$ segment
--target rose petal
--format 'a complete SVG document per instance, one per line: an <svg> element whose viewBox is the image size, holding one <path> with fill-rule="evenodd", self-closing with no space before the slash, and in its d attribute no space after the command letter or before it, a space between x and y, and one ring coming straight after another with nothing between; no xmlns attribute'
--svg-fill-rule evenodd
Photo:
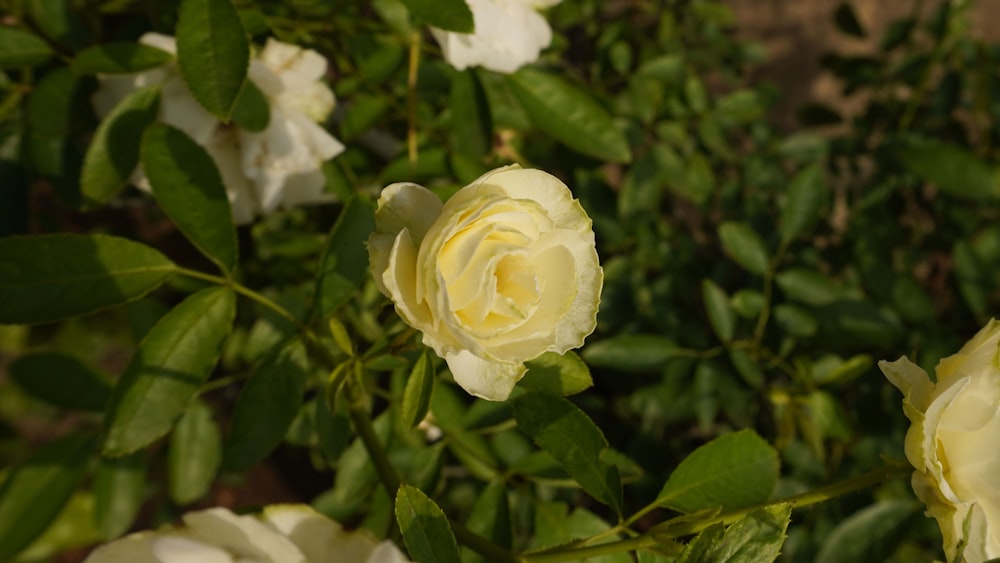
<svg viewBox="0 0 1000 563"><path fill-rule="evenodd" d="M456 382L468 392L473 395L490 401L502 401L507 399L518 381L523 377L527 369L523 364L515 364L487 361L465 350L456 353L446 355L445 359Z"/></svg>
<svg viewBox="0 0 1000 563"><path fill-rule="evenodd" d="M125 537L98 547L92 551L84 561L84 563L163 563L155 556L150 541L159 536L151 532L144 532L129 535Z"/></svg>
<svg viewBox="0 0 1000 563"><path fill-rule="evenodd" d="M421 244L428 231L441 214L443 204L437 195L423 187L412 183L394 183L383 189L379 198L375 217L376 223L376 231L394 236L404 229L408 230L416 246Z"/></svg>
<svg viewBox="0 0 1000 563"><path fill-rule="evenodd" d="M411 563L391 540L384 540L377 545L366 561L366 563Z"/></svg>
<svg viewBox="0 0 1000 563"><path fill-rule="evenodd" d="M151 540L151 547L156 559L161 563L234 563L233 557L224 550L212 545L188 538L179 536L163 536Z"/></svg>
<svg viewBox="0 0 1000 563"><path fill-rule="evenodd" d="M223 547L230 552L246 558L259 559L273 563L306 563L305 557L291 541L251 516L239 516L223 508L214 508L206 510L188 513L183 516L183 521L187 525L189 533L197 539Z"/></svg>

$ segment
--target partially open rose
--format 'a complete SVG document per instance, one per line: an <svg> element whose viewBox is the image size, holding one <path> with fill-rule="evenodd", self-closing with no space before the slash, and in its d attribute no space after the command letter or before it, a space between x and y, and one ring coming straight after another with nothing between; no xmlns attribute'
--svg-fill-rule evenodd
<svg viewBox="0 0 1000 563"><path fill-rule="evenodd" d="M906 457L915 468L912 483L916 494L927 506L927 514L936 519L942 532L947 560L979 563L1000 556L1000 488L997 480L1000 475L1000 339L1000 322L993 320L956 354L941 360L936 368L937 382L933 383L924 371L904 357L894 362L880 362L879 366L890 381L904 393L904 412L911 422L905 441ZM964 542L964 552L958 552Z"/></svg>
<svg viewBox="0 0 1000 563"><path fill-rule="evenodd" d="M471 394L490 400L505 400L527 369L523 363L551 350L560 354L579 346L594 329L604 275L596 251L592 222L568 188L554 176L539 170L526 170L514 165L493 170L457 192L444 204L430 191L413 183L397 183L384 188L378 203L375 232L368 241L372 272L380 290L393 300L404 321L423 332L423 341L446 360L456 381Z"/></svg>

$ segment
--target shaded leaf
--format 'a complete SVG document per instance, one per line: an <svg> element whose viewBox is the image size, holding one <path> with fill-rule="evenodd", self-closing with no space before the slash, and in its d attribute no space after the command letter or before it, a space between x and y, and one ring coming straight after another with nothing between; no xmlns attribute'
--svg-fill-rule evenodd
<svg viewBox="0 0 1000 563"><path fill-rule="evenodd" d="M74 10L71 0L29 0L26 4L28 14L44 35L56 43L72 50L77 50L88 42L90 34L82 18Z"/></svg>
<svg viewBox="0 0 1000 563"><path fill-rule="evenodd" d="M934 184L944 192L954 196L974 201L997 201L1000 197L1000 177L997 169L965 149L955 145L934 139L912 138L897 149L899 157L903 164L911 173L925 181Z"/></svg>
<svg viewBox="0 0 1000 563"><path fill-rule="evenodd" d="M298 339L291 341L270 355L253 372L240 394L232 416L231 429L223 454L223 464L227 471L243 472L267 456L282 440L300 408L308 377L308 360L304 344Z"/></svg>
<svg viewBox="0 0 1000 563"><path fill-rule="evenodd" d="M608 112L602 107L586 92L556 76L525 66L516 73L507 77L515 95L535 125L564 144L580 152L599 159L622 163L629 162L632 157L627 138Z"/></svg>
<svg viewBox="0 0 1000 563"><path fill-rule="evenodd" d="M237 260L237 239L228 197L220 175L212 158L205 149L180 130L164 124L156 123L148 127L142 138L141 153L142 164L159 205L195 247L225 271L234 270Z"/></svg>
<svg viewBox="0 0 1000 563"><path fill-rule="evenodd" d="M38 353L21 356L8 365L9 372L16 383L33 396L61 408L102 412L111 396L111 382L107 375L95 370L74 357L55 353Z"/></svg>
<svg viewBox="0 0 1000 563"><path fill-rule="evenodd" d="M444 30L461 33L474 33L474 21L472 12L465 0L401 0L412 15L424 21L431 26Z"/></svg>
<svg viewBox="0 0 1000 563"><path fill-rule="evenodd" d="M567 473L580 484L583 489L596 499L612 508L617 512L621 512L621 483L617 468L600 460L600 453L608 444L601 431L587 415L566 399L546 393L529 393L514 400L514 416L520 430L526 434L540 447L556 459Z"/></svg>
<svg viewBox="0 0 1000 563"><path fill-rule="evenodd" d="M90 434L74 434L49 443L27 460L11 469L0 487L0 560L10 560L43 532L58 514L84 476L89 461L93 453L95 441Z"/></svg>
<svg viewBox="0 0 1000 563"><path fill-rule="evenodd" d="M702 280L702 297L711 326L719 338L724 342L728 342L732 339L736 323L735 313L729 303L729 297L723 289L710 279L706 278Z"/></svg>
<svg viewBox="0 0 1000 563"><path fill-rule="evenodd" d="M130 529L145 499L146 485L146 452L139 452L119 458L101 458L94 478L95 514L99 530L106 540L116 539Z"/></svg>
<svg viewBox="0 0 1000 563"><path fill-rule="evenodd" d="M221 434L210 409L203 402L196 400L179 419L171 435L167 455L168 490L171 500L178 505L190 504L207 494L221 464Z"/></svg>
<svg viewBox="0 0 1000 563"><path fill-rule="evenodd" d="M808 230L819 219L821 209L825 202L827 195L823 170L817 163L802 170L792 179L788 189L788 193L779 218L779 230L782 242L787 243Z"/></svg>
<svg viewBox="0 0 1000 563"><path fill-rule="evenodd" d="M260 89L252 81L247 80L244 87L235 103L231 116L233 123L241 128L251 132L262 132L268 127L270 120L270 103Z"/></svg>
<svg viewBox="0 0 1000 563"><path fill-rule="evenodd" d="M655 371L660 369L675 355L676 345L672 340L656 335L642 334L618 335L589 345L583 349L581 356L584 360L593 366L617 369L624 371Z"/></svg>
<svg viewBox="0 0 1000 563"><path fill-rule="evenodd" d="M84 75L101 73L106 74L135 73L159 66L173 60L174 56L170 53L151 46L132 42L113 42L86 48L80 51L69 65L75 73Z"/></svg>
<svg viewBox="0 0 1000 563"><path fill-rule="evenodd" d="M414 364L406 383L403 396L400 415L402 423L408 430L417 426L425 417L429 409L435 378L434 366L429 350L425 349Z"/></svg>
<svg viewBox="0 0 1000 563"><path fill-rule="evenodd" d="M126 239L102 235L53 234L0 238L0 324L25 324L49 322L84 314L138 299L159 286L176 271L174 264L153 248Z"/></svg>
<svg viewBox="0 0 1000 563"><path fill-rule="evenodd" d="M724 222L719 226L718 235L726 255L749 272L763 276L769 268L769 258L767 250L759 235L747 224L740 222Z"/></svg>
<svg viewBox="0 0 1000 563"><path fill-rule="evenodd" d="M839 523L827 536L816 557L816 563L875 563L888 560L913 526L915 518L920 513L921 505L913 500L894 499L880 501L857 512Z"/></svg>
<svg viewBox="0 0 1000 563"><path fill-rule="evenodd" d="M368 254L365 244L368 237L375 229L374 206L370 201L361 197L355 197L346 203L336 223L330 232L317 277L315 304L316 312L322 317L329 315L349 300L368 272Z"/></svg>
<svg viewBox="0 0 1000 563"><path fill-rule="evenodd" d="M228 122L246 79L249 64L250 46L238 14L229 0L181 0L176 27L177 58L180 71L195 98L211 113L224 122Z"/></svg>
<svg viewBox="0 0 1000 563"><path fill-rule="evenodd" d="M155 120L159 106L160 84L153 84L132 92L115 106L100 124L85 155L80 180L81 192L86 206L93 207L107 203L124 188L139 161L140 142L144 129Z"/></svg>
<svg viewBox="0 0 1000 563"><path fill-rule="evenodd" d="M54 53L51 47L42 39L30 32L17 28L0 25L0 67L11 67L36 66L47 61Z"/></svg>
<svg viewBox="0 0 1000 563"><path fill-rule="evenodd" d="M507 550L513 547L513 530L507 492L506 483L501 480L489 482L476 498L465 526L471 531ZM486 562L486 560L477 554L467 551L467 557L463 558L464 563Z"/></svg>
<svg viewBox="0 0 1000 563"><path fill-rule="evenodd" d="M536 391L541 391L566 396L573 395L593 386L593 382L590 371L586 364L573 351L568 351L564 354L558 354L554 352L548 352L524 364L529 368L525 375L518 383L519 387Z"/></svg>
<svg viewBox="0 0 1000 563"><path fill-rule="evenodd" d="M395 515L411 558L415 561L459 561L460 557L456 540L446 517L439 507L418 488L403 484L396 493Z"/></svg>
<svg viewBox="0 0 1000 563"><path fill-rule="evenodd" d="M481 159L492 147L492 122L487 98L485 92L474 71L466 70L457 73L452 77L449 105L451 113L451 125L449 129L449 140L452 150L474 159Z"/></svg>
<svg viewBox="0 0 1000 563"><path fill-rule="evenodd" d="M230 332L235 314L235 295L229 287L215 287L203 290L188 297L159 320L143 339L136 353L114 389L111 402L105 417L106 438L103 445L104 454L111 456L124 455L140 449L168 433L176 421L187 409L220 356L223 342Z"/></svg>

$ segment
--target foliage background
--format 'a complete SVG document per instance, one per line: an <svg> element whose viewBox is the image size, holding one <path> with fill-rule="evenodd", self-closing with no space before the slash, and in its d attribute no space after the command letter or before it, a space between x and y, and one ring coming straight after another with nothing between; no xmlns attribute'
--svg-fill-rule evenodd
<svg viewBox="0 0 1000 563"><path fill-rule="evenodd" d="M389 181L419 181L445 195L497 164L519 161L563 177L593 218L606 278L598 329L579 353L592 372L594 387L572 397L624 457L625 502L634 512L654 498L673 468L696 447L731 431L752 427L779 450L783 469L774 497L789 496L877 467L882 455L901 459L905 423L898 393L885 382L873 362L906 354L927 369L959 347L1000 305L1000 190L996 183L999 49L969 31L981 20L974 2L917 3L874 35L847 3L826 14L845 41L820 58L822 81L839 89L846 102L830 105L826 96L789 95L800 86L766 79L767 49L738 32L735 12L725 3L705 1L607 2L566 0L546 14L557 36L538 64L510 80L485 71L458 74L439 58L437 48L396 2L243 2L247 30L315 48L330 58L330 80L340 106L329 127L349 148L328 165L329 189L345 200L354 193L371 198ZM261 462L222 471L205 496L178 496L167 442L155 445L121 472L133 492L133 518L93 518L103 487L96 459L56 523L20 560L74 559L100 538L170 520L191 506L310 502L339 520L387 533L387 504L343 413L324 412L321 374L313 374L282 443ZM457 521L467 521L493 481L507 483L515 549L541 547L600 532L611 513L576 488L550 463L532 456L530 441L512 428L510 407L474 401L440 382L430 405L446 437L435 445L376 421L376 430L392 438L391 457ZM58 58L33 68L5 68L0 106L3 233L102 232L144 241L187 268L211 269L148 197L129 191L109 206L85 213L75 211L78 163L97 124L86 108L89 79L79 81L67 122L53 125L38 92L63 65ZM105 374L120 374L144 332L197 284L180 279L129 306L55 324L0 327L5 373L0 380L0 460L6 468L25 461L56 437L100 422L97 415L44 402L10 367L30 353L59 351ZM940 557L938 533L916 503L904 478L795 513L782 556L787 561L915 561ZM240 229L241 281L295 312L306 308L329 231L345 208L343 204L296 209ZM396 403L419 348L369 280L336 313L361 351L391 340L390 355L374 354L375 414ZM290 328L268 311L242 300L219 367L203 393L208 418L226 433L244 380ZM556 125L540 122L529 87L538 72L559 76L607 109L627 141L627 159L614 139L568 148ZM82 32L48 40L66 54L89 42L134 39L147 29L172 32L174 3L71 3ZM61 2L4 2L5 21L48 36L59 20L43 10ZM414 31L424 38L415 90L408 76L408 47ZM661 508L637 523L639 531L667 517ZM406 152L410 134L419 150L415 166ZM864 37L875 49L861 54L853 46Z"/></svg>

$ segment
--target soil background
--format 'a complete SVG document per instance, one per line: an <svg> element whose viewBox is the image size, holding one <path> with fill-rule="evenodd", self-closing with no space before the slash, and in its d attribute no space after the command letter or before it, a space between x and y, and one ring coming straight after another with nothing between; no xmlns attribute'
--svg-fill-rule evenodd
<svg viewBox="0 0 1000 563"><path fill-rule="evenodd" d="M876 52L886 29L893 21L909 16L919 4L922 22L944 2L937 0L853 0L849 2L868 36L864 40L848 36L836 28L833 15L844 0L726 0L736 15L736 33L739 38L758 42L766 48L769 59L757 70L754 80L763 79L778 85L782 93L782 110L772 116L783 130L796 129L795 110L808 102L816 102L833 106L849 115L863 106L864 100L842 97L837 79L822 70L820 62L824 54L835 52L846 55L862 55ZM979 38L1000 44L1000 27L990 24L1000 21L1000 1L992 0L972 1L969 17L969 33Z"/></svg>

